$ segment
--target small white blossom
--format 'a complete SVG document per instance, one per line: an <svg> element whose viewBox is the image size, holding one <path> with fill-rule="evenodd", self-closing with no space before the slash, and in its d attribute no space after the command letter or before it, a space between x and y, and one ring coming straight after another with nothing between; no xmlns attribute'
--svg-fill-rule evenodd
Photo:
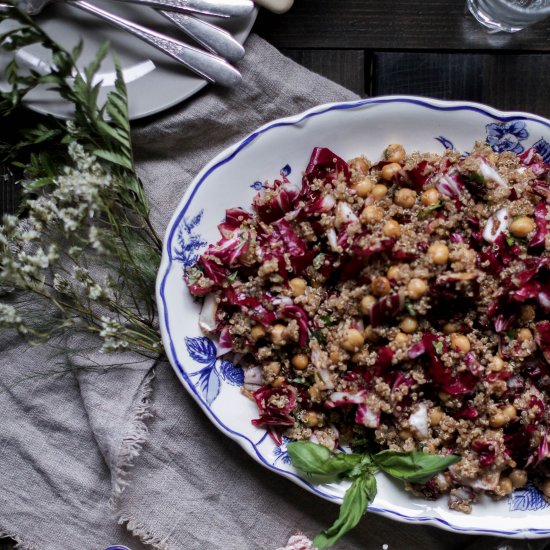
<svg viewBox="0 0 550 550"><path fill-rule="evenodd" d="M62 294L73 294L74 292L71 284L68 279L62 276L55 272L53 280L53 286L56 291Z"/></svg>
<svg viewBox="0 0 550 550"><path fill-rule="evenodd" d="M22 319L17 313L14 307L8 304L0 303L0 326L7 328L12 328L16 329L19 333L23 335L28 333L28 331L24 324Z"/></svg>
<svg viewBox="0 0 550 550"><path fill-rule="evenodd" d="M116 320L105 316L101 316L101 327L100 336L105 339L100 351L105 353L120 350L128 347L128 342L125 338L125 328Z"/></svg>
<svg viewBox="0 0 550 550"><path fill-rule="evenodd" d="M91 225L89 229L88 237L90 244L93 248L99 252L104 252L104 247L99 237L99 231L96 226Z"/></svg>

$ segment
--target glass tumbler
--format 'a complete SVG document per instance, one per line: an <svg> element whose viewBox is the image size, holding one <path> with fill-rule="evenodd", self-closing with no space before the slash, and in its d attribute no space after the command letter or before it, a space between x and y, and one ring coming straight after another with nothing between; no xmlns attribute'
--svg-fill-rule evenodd
<svg viewBox="0 0 550 550"><path fill-rule="evenodd" d="M505 31L508 32L517 32L545 18L550 16L550 0L467 0L467 6L474 17L483 25L493 32Z"/></svg>

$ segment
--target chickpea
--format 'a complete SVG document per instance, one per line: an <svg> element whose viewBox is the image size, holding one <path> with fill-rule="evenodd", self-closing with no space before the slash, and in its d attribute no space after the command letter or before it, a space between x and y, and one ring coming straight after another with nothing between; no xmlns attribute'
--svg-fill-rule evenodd
<svg viewBox="0 0 550 550"><path fill-rule="evenodd" d="M362 298L360 305L361 312L365 315L370 315L370 312L371 308L376 302L377 301L375 297L371 295L367 295Z"/></svg>
<svg viewBox="0 0 550 550"><path fill-rule="evenodd" d="M352 352L358 351L364 344L364 338L362 334L359 330L355 329L349 329L342 343L342 347L347 351Z"/></svg>
<svg viewBox="0 0 550 550"><path fill-rule="evenodd" d="M517 417L517 410L514 405L510 404L500 411L510 420L512 420Z"/></svg>
<svg viewBox="0 0 550 550"><path fill-rule="evenodd" d="M336 351L331 351L329 355L329 358L331 362L336 363L340 362L342 358L339 352L335 350Z"/></svg>
<svg viewBox="0 0 550 550"><path fill-rule="evenodd" d="M285 384L285 377L283 376L277 376L273 381L271 384L271 386L276 388L281 387Z"/></svg>
<svg viewBox="0 0 550 550"><path fill-rule="evenodd" d="M383 216L383 211L380 207L373 205L367 205L363 210L360 215L360 220L364 223L369 224L373 224L378 223L382 220Z"/></svg>
<svg viewBox="0 0 550 550"><path fill-rule="evenodd" d="M550 498L550 479L546 479L542 484L541 487L542 491L546 497Z"/></svg>
<svg viewBox="0 0 550 550"><path fill-rule="evenodd" d="M303 412L302 418L303 422L310 428L318 426L322 421L322 417L317 412L313 411L308 411L304 413Z"/></svg>
<svg viewBox="0 0 550 550"><path fill-rule="evenodd" d="M417 329L418 328L418 324L415 318L413 317L405 317L401 322L399 326L401 330L405 333L410 334L414 333Z"/></svg>
<svg viewBox="0 0 550 550"><path fill-rule="evenodd" d="M428 252L430 259L434 264L439 265L443 265L447 263L449 258L449 250L446 244L440 243L434 243L429 247Z"/></svg>
<svg viewBox="0 0 550 550"><path fill-rule="evenodd" d="M509 422L509 418L505 415L504 414L499 412L491 416L489 420L489 423L492 428L499 428L503 426Z"/></svg>
<svg viewBox="0 0 550 550"><path fill-rule="evenodd" d="M276 324L272 326L270 331L271 341L276 345L282 345L286 343L284 336L284 333L286 329L286 326L281 324Z"/></svg>
<svg viewBox="0 0 550 550"><path fill-rule="evenodd" d="M265 337L266 333L265 329L260 325L256 325L251 328L251 330L250 335L253 340L257 341L262 338Z"/></svg>
<svg viewBox="0 0 550 550"><path fill-rule="evenodd" d="M397 163L393 162L382 167L380 174L383 180L391 181L394 175L396 175L401 169L401 165Z"/></svg>
<svg viewBox="0 0 550 550"><path fill-rule="evenodd" d="M520 488L526 485L528 480L527 471L519 469L515 469L509 474L509 478L514 488Z"/></svg>
<svg viewBox="0 0 550 550"><path fill-rule="evenodd" d="M301 354L296 354L292 357L291 362L295 369L298 370L302 370L306 369L309 363L309 359L307 355L300 353Z"/></svg>
<svg viewBox="0 0 550 550"><path fill-rule="evenodd" d="M408 430L404 429L399 432L399 437L404 441L408 439L413 437L413 434Z"/></svg>
<svg viewBox="0 0 550 550"><path fill-rule="evenodd" d="M521 320L525 322L529 322L534 320L535 319L536 313L535 309L532 305L526 304L521 307Z"/></svg>
<svg viewBox="0 0 550 550"><path fill-rule="evenodd" d="M451 395L446 392L442 391L441 390L438 394L439 399L443 402L447 402L451 399Z"/></svg>
<svg viewBox="0 0 550 550"><path fill-rule="evenodd" d="M308 393L311 400L315 402L320 402L321 398L321 391L318 385L317 384L313 384L312 386L308 388Z"/></svg>
<svg viewBox="0 0 550 550"><path fill-rule="evenodd" d="M353 187L359 197L366 198L370 194L373 189L374 184L370 178L366 177L360 181Z"/></svg>
<svg viewBox="0 0 550 550"><path fill-rule="evenodd" d="M380 200L384 198L387 194L388 193L388 189L386 185L382 184L376 184L373 188L371 194L372 197L376 200Z"/></svg>
<svg viewBox="0 0 550 550"><path fill-rule="evenodd" d="M533 339L533 335L530 329L526 328L522 328L518 331L517 335L517 339L522 342L529 341Z"/></svg>
<svg viewBox="0 0 550 550"><path fill-rule="evenodd" d="M395 203L399 206L406 208L412 208L416 201L416 192L410 189L406 188L400 188L395 194L394 199Z"/></svg>
<svg viewBox="0 0 550 550"><path fill-rule="evenodd" d="M445 335L449 335L460 330L460 325L459 325L455 323L447 323L443 326L442 330Z"/></svg>
<svg viewBox="0 0 550 550"><path fill-rule="evenodd" d="M404 147L400 144L389 144L384 153L384 157L386 161L393 163L402 163L405 159L406 155Z"/></svg>
<svg viewBox="0 0 550 550"><path fill-rule="evenodd" d="M505 365L505 362L498 356L494 356L491 360L489 364L491 370L497 372L498 372L502 371Z"/></svg>
<svg viewBox="0 0 550 550"><path fill-rule="evenodd" d="M266 374L271 374L269 375L275 376L279 375L279 374L281 370L281 365L279 362L273 361L264 365L263 369Z"/></svg>
<svg viewBox="0 0 550 550"><path fill-rule="evenodd" d="M392 279L396 280L399 277L400 273L400 266L396 265L392 265L388 270L386 275L388 279Z"/></svg>
<svg viewBox="0 0 550 550"><path fill-rule="evenodd" d="M370 164L365 158L361 157L356 157L349 162L350 167L359 172L365 173L366 174L370 168Z"/></svg>
<svg viewBox="0 0 550 550"><path fill-rule="evenodd" d="M407 285L407 289L409 297L415 300L419 299L426 294L428 288L427 284L423 279L417 278L412 278Z"/></svg>
<svg viewBox="0 0 550 550"><path fill-rule="evenodd" d="M295 297L298 296L304 295L306 290L307 284L304 279L300 277L297 277L290 280L289 283L292 293Z"/></svg>
<svg viewBox="0 0 550 550"><path fill-rule="evenodd" d="M466 353L470 351L471 347L470 341L465 335L458 333L452 333L451 336L451 344L452 348L459 352Z"/></svg>
<svg viewBox="0 0 550 550"><path fill-rule="evenodd" d="M438 406L430 411L429 416L430 426L434 427L439 425L443 417L443 411Z"/></svg>
<svg viewBox="0 0 550 550"><path fill-rule="evenodd" d="M372 293L376 296L382 296L386 295L390 292L391 288L390 282L387 277L381 276L377 276L372 280L371 285L371 289Z"/></svg>
<svg viewBox="0 0 550 550"><path fill-rule="evenodd" d="M409 344L411 340L411 336L402 332L400 332L395 335L393 342L398 346L401 347Z"/></svg>
<svg viewBox="0 0 550 550"><path fill-rule="evenodd" d="M535 225L533 219L527 216L519 216L510 223L509 230L514 237L523 238L525 237L535 229Z"/></svg>
<svg viewBox="0 0 550 550"><path fill-rule="evenodd" d="M441 196L438 190L434 188L429 188L424 191L421 196L421 201L424 206L429 206L437 204L439 201Z"/></svg>
<svg viewBox="0 0 550 550"><path fill-rule="evenodd" d="M384 226L383 231L384 235L390 237L399 237L400 235L400 224L396 221L392 219L386 222Z"/></svg>
<svg viewBox="0 0 550 550"><path fill-rule="evenodd" d="M513 485L510 479L506 477L501 477L498 484L498 492L505 495L510 494L513 490Z"/></svg>
<svg viewBox="0 0 550 550"><path fill-rule="evenodd" d="M375 342L379 340L380 338L379 334L375 331L371 325L368 325L365 329L363 333L365 339L370 342Z"/></svg>

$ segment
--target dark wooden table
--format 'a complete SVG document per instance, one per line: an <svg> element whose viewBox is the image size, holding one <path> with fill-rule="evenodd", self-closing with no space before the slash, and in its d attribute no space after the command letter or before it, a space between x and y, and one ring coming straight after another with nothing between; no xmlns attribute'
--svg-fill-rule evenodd
<svg viewBox="0 0 550 550"><path fill-rule="evenodd" d="M550 117L550 19L516 34L498 33L489 35L465 9L465 0L430 0L426 2L411 0L297 0L291 11L281 17L262 11L255 26L256 32L299 63L340 83L362 96L394 94L410 94L446 99L479 101L505 110L523 110Z"/></svg>
<svg viewBox="0 0 550 550"><path fill-rule="evenodd" d="M464 0L432 0L425 2L409 0L296 0L295 6L285 15L275 15L262 11L259 16L254 31L300 64L337 82L363 96L395 94L405 94L482 102L504 110L523 110L550 117L550 20L516 34L488 34L464 9ZM11 187L3 185L0 170L0 212L14 210L15 195ZM13 547L0 539L0 550L9 550Z"/></svg>

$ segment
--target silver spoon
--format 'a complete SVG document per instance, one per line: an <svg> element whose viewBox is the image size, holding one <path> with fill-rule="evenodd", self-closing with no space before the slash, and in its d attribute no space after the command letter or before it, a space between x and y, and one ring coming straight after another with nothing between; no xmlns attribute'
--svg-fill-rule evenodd
<svg viewBox="0 0 550 550"><path fill-rule="evenodd" d="M237 86L242 80L241 74L222 58L192 47L184 43L152 30L127 20L119 16L106 11L83 0L72 0L67 2L70 5L97 16L111 24L128 32L148 43L181 63L192 71L211 82L229 87ZM34 15L40 12L43 8L54 0L19 0L18 6L29 14Z"/></svg>
<svg viewBox="0 0 550 550"><path fill-rule="evenodd" d="M250 14L254 8L254 3L250 0L114 0L118 2L127 2L136 5L148 6L160 9L164 9L187 13L191 12L222 17L242 17ZM28 14L33 15L38 14L44 6L44 0L23 0Z"/></svg>
<svg viewBox="0 0 550 550"><path fill-rule="evenodd" d="M230 61L237 61L244 56L245 51L242 45L233 38L231 34L220 28L194 16L174 11L162 10L157 11L179 28L198 43L211 52L217 54Z"/></svg>

